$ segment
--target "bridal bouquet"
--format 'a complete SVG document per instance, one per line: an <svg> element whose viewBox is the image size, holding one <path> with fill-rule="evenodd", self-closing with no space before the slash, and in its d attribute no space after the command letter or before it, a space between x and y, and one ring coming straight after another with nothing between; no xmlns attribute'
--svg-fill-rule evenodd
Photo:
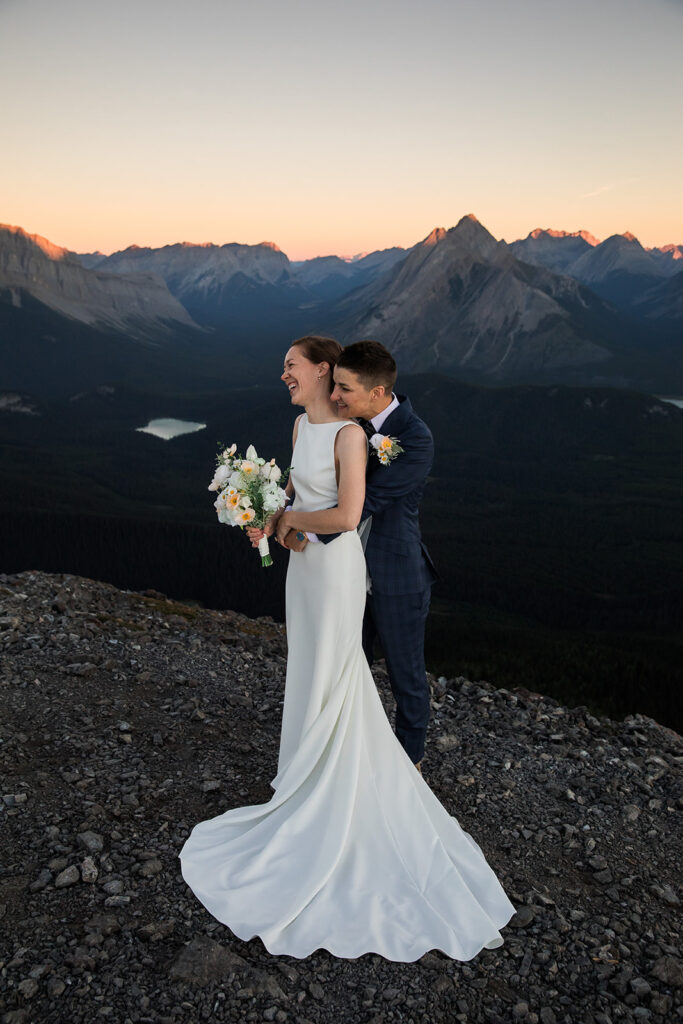
<svg viewBox="0 0 683 1024"><path fill-rule="evenodd" d="M282 474L274 459L267 461L259 457L253 445L248 447L244 458L236 454L236 444L218 453L216 471L208 489L219 493L214 505L216 509L219 522L227 525L244 527L250 525L263 529L270 516L285 504L286 494L279 484ZM263 537L258 546L262 566L272 565L267 536Z"/></svg>

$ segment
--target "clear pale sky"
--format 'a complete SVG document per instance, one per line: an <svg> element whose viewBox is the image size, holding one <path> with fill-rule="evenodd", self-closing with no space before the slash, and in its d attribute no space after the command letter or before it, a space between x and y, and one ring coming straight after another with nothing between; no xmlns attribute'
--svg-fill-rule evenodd
<svg viewBox="0 0 683 1024"><path fill-rule="evenodd" d="M497 237L511 241L538 227L589 231L600 238L630 229L645 246L683 242L683 0L336 0L0 0L0 96L2 151L0 159L0 222L16 224L79 252L176 242L275 242L293 259L414 244L436 226L449 227L471 212Z"/></svg>

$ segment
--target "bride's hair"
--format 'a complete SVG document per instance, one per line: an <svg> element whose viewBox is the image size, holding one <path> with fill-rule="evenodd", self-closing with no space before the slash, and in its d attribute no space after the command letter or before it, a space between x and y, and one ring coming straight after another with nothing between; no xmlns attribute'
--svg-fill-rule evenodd
<svg viewBox="0 0 683 1024"><path fill-rule="evenodd" d="M314 335L307 335L293 341L291 347L300 346L306 358L315 364L325 362L329 363L330 371L328 377L330 393L334 387L334 381L332 372L342 351L342 346L335 340L329 337Z"/></svg>

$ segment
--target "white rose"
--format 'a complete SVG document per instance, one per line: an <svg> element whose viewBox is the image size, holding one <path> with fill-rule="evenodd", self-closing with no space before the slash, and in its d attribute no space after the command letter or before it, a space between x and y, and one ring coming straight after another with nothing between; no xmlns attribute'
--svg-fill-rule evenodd
<svg viewBox="0 0 683 1024"><path fill-rule="evenodd" d="M253 445L249 445L246 452L246 460L254 461L258 458L256 450Z"/></svg>
<svg viewBox="0 0 683 1024"><path fill-rule="evenodd" d="M384 440L384 436L378 433L376 433L370 437L370 443L375 449L379 449L383 440Z"/></svg>

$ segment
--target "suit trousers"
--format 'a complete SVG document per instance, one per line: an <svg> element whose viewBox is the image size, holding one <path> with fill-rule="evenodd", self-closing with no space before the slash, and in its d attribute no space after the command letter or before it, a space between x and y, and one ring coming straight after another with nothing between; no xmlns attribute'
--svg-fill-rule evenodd
<svg viewBox="0 0 683 1024"><path fill-rule="evenodd" d="M395 733L414 764L423 758L430 708L430 693L427 681L424 657L424 633L431 595L431 583L423 591L401 595L372 592L368 594L363 624L363 648L369 664L372 664L375 639L378 638L386 661L390 683L396 703Z"/></svg>

